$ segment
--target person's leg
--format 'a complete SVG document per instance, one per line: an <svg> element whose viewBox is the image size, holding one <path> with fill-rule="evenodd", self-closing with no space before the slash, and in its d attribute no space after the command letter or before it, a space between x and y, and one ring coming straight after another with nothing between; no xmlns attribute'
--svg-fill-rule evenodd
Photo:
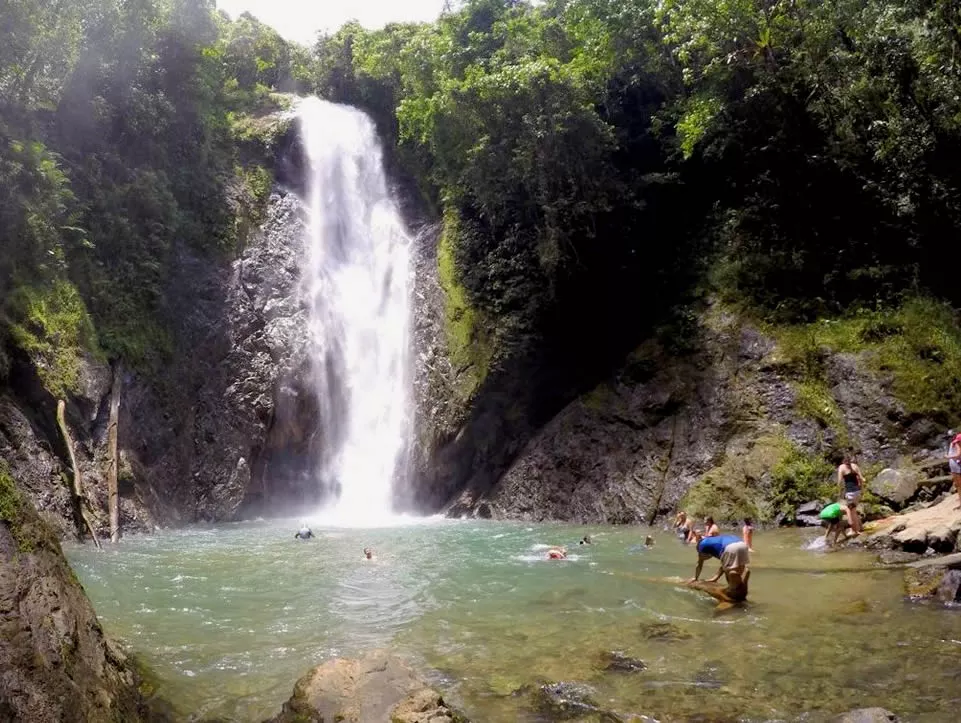
<svg viewBox="0 0 961 723"><path fill-rule="evenodd" d="M863 530L858 510L858 506L861 496L860 492L853 497L851 503L852 517L855 521L855 525L853 528L856 534L860 534Z"/></svg>
<svg viewBox="0 0 961 723"><path fill-rule="evenodd" d="M958 509L961 509L961 474L952 474L954 485L958 494L959 500L959 504Z"/></svg>
<svg viewBox="0 0 961 723"><path fill-rule="evenodd" d="M857 521L855 503L845 497L844 505L845 515L849 525L854 535L857 535L859 531Z"/></svg>

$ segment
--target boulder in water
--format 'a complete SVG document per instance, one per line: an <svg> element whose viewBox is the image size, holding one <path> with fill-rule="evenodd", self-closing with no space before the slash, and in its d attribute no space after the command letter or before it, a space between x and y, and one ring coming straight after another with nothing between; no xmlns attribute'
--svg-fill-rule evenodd
<svg viewBox="0 0 961 723"><path fill-rule="evenodd" d="M342 721L346 723L364 723L368 721L389 721L396 723L466 723L466 719L445 704L440 694L425 685L403 661L384 650L376 650L359 659L335 659L314 668L296 683L292 697L284 704L282 712L270 723L293 723L303 721Z"/></svg>

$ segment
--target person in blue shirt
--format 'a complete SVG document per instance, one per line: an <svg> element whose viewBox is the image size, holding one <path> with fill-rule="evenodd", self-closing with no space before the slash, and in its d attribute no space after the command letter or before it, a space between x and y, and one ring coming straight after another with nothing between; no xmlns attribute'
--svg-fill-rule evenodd
<svg viewBox="0 0 961 723"><path fill-rule="evenodd" d="M690 580L689 584L707 592L722 602L733 603L743 602L747 597L748 589L750 553L747 543L733 535L717 535L703 538L695 531L698 559L694 577ZM720 559L720 565L717 575L712 579L699 584L699 578L705 561L711 558ZM714 586L723 574L728 585L724 588Z"/></svg>

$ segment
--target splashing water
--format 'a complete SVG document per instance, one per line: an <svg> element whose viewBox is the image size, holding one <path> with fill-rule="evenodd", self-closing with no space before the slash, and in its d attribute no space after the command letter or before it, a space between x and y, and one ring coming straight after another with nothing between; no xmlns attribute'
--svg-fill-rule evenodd
<svg viewBox="0 0 961 723"><path fill-rule="evenodd" d="M335 507L323 516L341 525L381 524L392 515L392 485L401 478L407 451L409 320L409 239L397 208L389 194L378 140L372 121L359 110L308 97L297 109L309 166L308 197L311 214L309 246L310 264L305 280L309 286L313 357L324 447L319 472L321 483L339 494Z"/></svg>

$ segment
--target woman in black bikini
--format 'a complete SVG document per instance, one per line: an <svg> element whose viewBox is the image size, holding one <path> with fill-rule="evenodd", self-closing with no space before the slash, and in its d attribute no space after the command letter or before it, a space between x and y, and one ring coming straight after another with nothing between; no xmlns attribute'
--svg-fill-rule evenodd
<svg viewBox="0 0 961 723"><path fill-rule="evenodd" d="M861 522L857 510L857 506L860 501L864 480L858 465L852 459L850 455L845 455L838 469L838 482L842 498L842 503L845 507L847 518L854 535L859 535L862 531Z"/></svg>

